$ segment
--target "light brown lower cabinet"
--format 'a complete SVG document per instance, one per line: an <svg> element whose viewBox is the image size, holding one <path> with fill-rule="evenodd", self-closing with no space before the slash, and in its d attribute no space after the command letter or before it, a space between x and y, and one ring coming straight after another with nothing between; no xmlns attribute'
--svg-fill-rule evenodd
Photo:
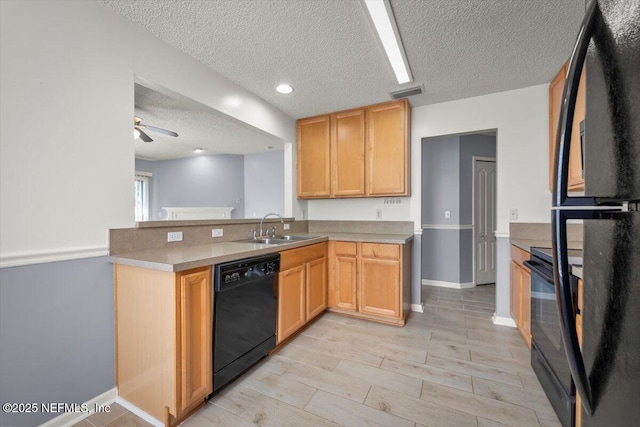
<svg viewBox="0 0 640 427"><path fill-rule="evenodd" d="M168 425L174 425L199 406L212 391L212 295L211 266L175 273L116 264L114 268L116 316L116 384L121 397Z"/></svg>
<svg viewBox="0 0 640 427"><path fill-rule="evenodd" d="M325 310L327 305L327 242L317 244L280 252L280 272L278 276L278 307L277 344L281 343L295 333L307 323Z"/></svg>
<svg viewBox="0 0 640 427"><path fill-rule="evenodd" d="M578 308L576 316L576 326L578 341L581 348L582 346L582 335L583 317L582 313L583 309L583 282L580 278L578 281L578 286L577 293L578 297L577 308ZM578 392L576 390L576 398L575 421L575 427L581 427L581 398Z"/></svg>
<svg viewBox="0 0 640 427"><path fill-rule="evenodd" d="M331 311L352 316L398 325L404 325L410 306L410 245L330 241L329 246L329 276L328 304Z"/></svg>
<svg viewBox="0 0 640 427"><path fill-rule="evenodd" d="M530 350L531 346L531 279L530 270L522 263L530 258L530 253L512 245L511 249L510 288L511 295L510 304L510 309L511 315L517 326L518 329Z"/></svg>

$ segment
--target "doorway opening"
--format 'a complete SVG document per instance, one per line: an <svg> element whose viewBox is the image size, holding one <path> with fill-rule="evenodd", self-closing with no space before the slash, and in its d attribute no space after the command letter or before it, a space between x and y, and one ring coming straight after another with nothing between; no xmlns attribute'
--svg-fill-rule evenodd
<svg viewBox="0 0 640 427"><path fill-rule="evenodd" d="M493 129L459 134L422 138L422 171L421 218L422 225L421 248L421 284L426 285L461 289L473 287L479 284L495 283L496 247L494 234L496 221L496 149L497 131Z"/></svg>

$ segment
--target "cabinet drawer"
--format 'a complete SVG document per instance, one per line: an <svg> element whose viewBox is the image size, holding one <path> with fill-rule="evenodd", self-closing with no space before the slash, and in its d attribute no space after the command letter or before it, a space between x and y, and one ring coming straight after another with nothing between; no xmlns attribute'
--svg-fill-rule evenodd
<svg viewBox="0 0 640 427"><path fill-rule="evenodd" d="M361 253L362 257L373 258L378 258L398 260L400 257L400 245L392 244L383 244L365 243L361 243Z"/></svg>
<svg viewBox="0 0 640 427"><path fill-rule="evenodd" d="M530 253L517 247L513 244L511 247L511 260L515 262L528 271L530 270L527 267L523 265L523 262L529 260L530 258Z"/></svg>
<svg viewBox="0 0 640 427"><path fill-rule="evenodd" d="M295 266L300 265L323 256L327 256L327 242L312 245L280 252L281 259L280 260L280 271L286 270Z"/></svg>
<svg viewBox="0 0 640 427"><path fill-rule="evenodd" d="M335 242L335 254L338 255L357 256L357 244L354 242Z"/></svg>

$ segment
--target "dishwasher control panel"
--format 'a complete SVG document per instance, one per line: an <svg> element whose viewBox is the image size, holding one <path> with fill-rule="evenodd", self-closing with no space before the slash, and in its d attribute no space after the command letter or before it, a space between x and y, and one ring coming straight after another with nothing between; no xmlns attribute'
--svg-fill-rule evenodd
<svg viewBox="0 0 640 427"><path fill-rule="evenodd" d="M276 275L279 271L280 258L279 255L268 255L268 256L249 258L216 265L214 267L214 290L217 292L223 291L225 286L231 285L240 284L267 276Z"/></svg>

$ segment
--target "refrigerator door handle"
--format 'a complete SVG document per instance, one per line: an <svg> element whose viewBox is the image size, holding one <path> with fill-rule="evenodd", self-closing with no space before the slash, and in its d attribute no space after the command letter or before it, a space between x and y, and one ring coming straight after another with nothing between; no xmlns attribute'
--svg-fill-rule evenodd
<svg viewBox="0 0 640 427"><path fill-rule="evenodd" d="M592 392L578 340L575 322L575 314L570 279L568 256L567 227L567 212L571 216L569 212L555 209L552 213L552 234L554 274L556 296L559 313L561 331L565 350L570 369L576 388L582 399L582 406L588 415L593 415L593 405Z"/></svg>
<svg viewBox="0 0 640 427"><path fill-rule="evenodd" d="M597 1L592 0L584 18L570 60L563 92L559 123L556 135L555 160L552 203L554 207L571 206L596 206L596 199L589 197L568 197L568 178L569 156L577 93L584 62L598 12Z"/></svg>

